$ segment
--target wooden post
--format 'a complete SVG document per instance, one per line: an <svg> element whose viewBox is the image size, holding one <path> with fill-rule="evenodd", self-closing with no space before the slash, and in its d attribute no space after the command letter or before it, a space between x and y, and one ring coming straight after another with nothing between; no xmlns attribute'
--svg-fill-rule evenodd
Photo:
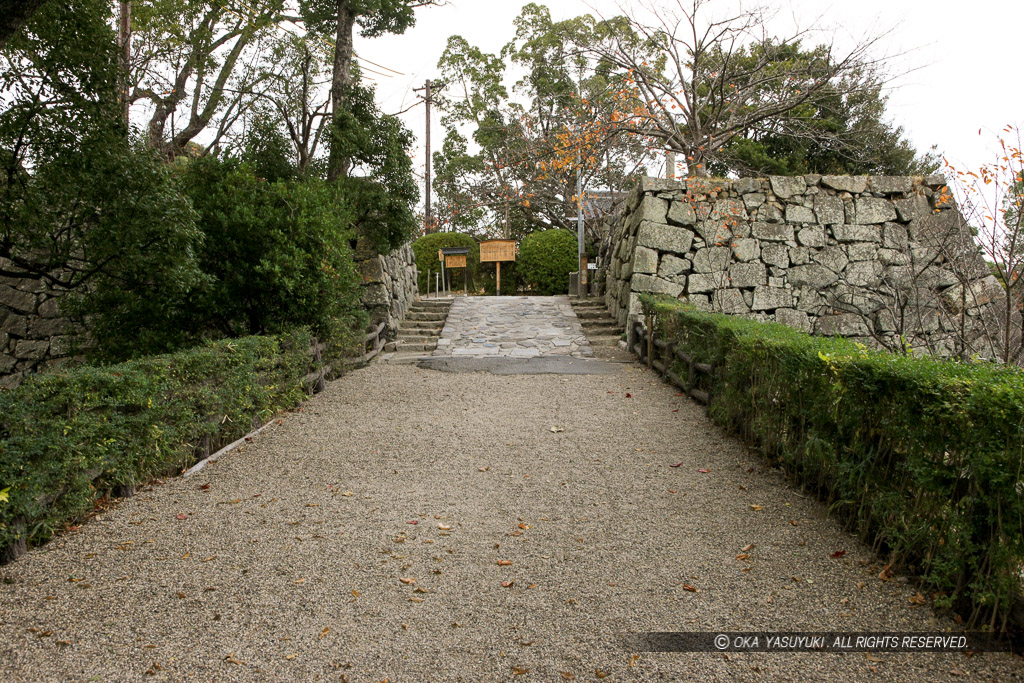
<svg viewBox="0 0 1024 683"><path fill-rule="evenodd" d="M496 287L496 296L501 296L501 263L499 260L496 264L496 276L497 280Z"/></svg>
<svg viewBox="0 0 1024 683"><path fill-rule="evenodd" d="M654 337L653 324L653 320L654 316L650 314L646 315L647 339L647 365L648 369L651 369L653 365L653 341Z"/></svg>

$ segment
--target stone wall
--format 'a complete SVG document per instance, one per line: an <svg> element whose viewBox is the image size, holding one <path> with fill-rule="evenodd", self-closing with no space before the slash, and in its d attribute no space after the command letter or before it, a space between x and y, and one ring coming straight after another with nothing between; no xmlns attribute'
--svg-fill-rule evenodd
<svg viewBox="0 0 1024 683"><path fill-rule="evenodd" d="M1004 293L965 232L942 177L808 176L729 180L691 179L680 182L646 178L632 191L620 220L609 227L602 247L600 262L608 308L621 324L640 313L638 294L649 291L688 300L699 308L781 323L809 332L852 337L870 345L899 348L902 338L915 347L944 356L961 351L964 339L970 351L984 334L985 311Z"/></svg>
<svg viewBox="0 0 1024 683"><path fill-rule="evenodd" d="M60 293L52 290L42 280L2 277L0 281L0 387L11 387L19 385L26 375L54 367L66 362L70 349L72 336L76 331L75 325L59 315L57 303Z"/></svg>
<svg viewBox="0 0 1024 683"><path fill-rule="evenodd" d="M405 245L385 255L377 254L364 238L360 238L354 252L357 270L362 275L363 289L362 299L364 307L369 311L372 325L376 325L383 321L387 323L385 333L387 339L393 338L400 323L405 317L409 307L418 296L417 281L417 269L411 243Z"/></svg>

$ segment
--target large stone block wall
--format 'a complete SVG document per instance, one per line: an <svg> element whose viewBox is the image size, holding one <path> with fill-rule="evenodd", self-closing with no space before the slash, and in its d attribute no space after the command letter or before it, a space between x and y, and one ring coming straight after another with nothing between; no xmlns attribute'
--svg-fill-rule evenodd
<svg viewBox="0 0 1024 683"><path fill-rule="evenodd" d="M852 337L874 346L899 347L901 337L915 347L944 356L957 351L957 338L976 340L984 333L982 319L991 303L1004 293L958 222L963 220L952 201L943 177L810 176L732 179L690 179L682 182L645 178L631 193L622 216L607 230L600 261L605 283L605 303L621 324L641 312L638 295L648 291L688 300L701 309L779 322L809 332Z"/></svg>
<svg viewBox="0 0 1024 683"><path fill-rule="evenodd" d="M60 293L51 289L42 280L2 277L0 281L0 387L11 387L19 385L26 375L55 367L66 362L71 349L71 342L78 329L73 323L59 314L57 303Z"/></svg>
<svg viewBox="0 0 1024 683"><path fill-rule="evenodd" d="M385 336L390 339L394 337L409 308L418 296L417 279L417 270L411 242L385 255L377 254L361 237L354 252L357 270L361 274L363 283L362 303L371 315L371 324L376 325L382 321L386 322Z"/></svg>

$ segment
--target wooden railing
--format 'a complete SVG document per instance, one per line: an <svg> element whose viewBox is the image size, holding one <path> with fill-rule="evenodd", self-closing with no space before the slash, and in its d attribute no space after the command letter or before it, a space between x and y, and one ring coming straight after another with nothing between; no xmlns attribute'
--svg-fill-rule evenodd
<svg viewBox="0 0 1024 683"><path fill-rule="evenodd" d="M318 393L325 388L327 377L332 373L332 366L323 362L322 355L327 349L327 344L315 340L310 349L311 365L317 368L302 378L302 384L306 391L313 394ZM364 337L360 347L362 352L359 356L343 360L344 365L360 366L366 364L375 357L383 350L385 343L381 336L386 327L386 322L382 321L368 332Z"/></svg>
<svg viewBox="0 0 1024 683"><path fill-rule="evenodd" d="M694 399L705 405L709 405L711 398L710 390L698 388L702 385L707 386L711 384L700 381L705 377L710 378L717 368L712 364L697 362L692 355L678 348L675 343L657 339L654 333L653 316L647 316L647 323L636 321L634 325L634 338L638 340L631 350L650 368L656 370ZM686 378L681 377L672 370L676 359L682 361L687 369Z"/></svg>

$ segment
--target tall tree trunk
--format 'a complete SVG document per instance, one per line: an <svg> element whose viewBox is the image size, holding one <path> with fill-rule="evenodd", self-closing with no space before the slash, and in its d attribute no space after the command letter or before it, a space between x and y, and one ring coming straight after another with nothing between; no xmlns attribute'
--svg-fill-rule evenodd
<svg viewBox="0 0 1024 683"><path fill-rule="evenodd" d="M347 105L347 93L352 84L353 32L355 20L355 15L349 0L338 0L337 24L331 93L332 103L332 114L335 124ZM328 166L328 181L347 176L351 165L351 160L338 149L336 143L332 142Z"/></svg>

